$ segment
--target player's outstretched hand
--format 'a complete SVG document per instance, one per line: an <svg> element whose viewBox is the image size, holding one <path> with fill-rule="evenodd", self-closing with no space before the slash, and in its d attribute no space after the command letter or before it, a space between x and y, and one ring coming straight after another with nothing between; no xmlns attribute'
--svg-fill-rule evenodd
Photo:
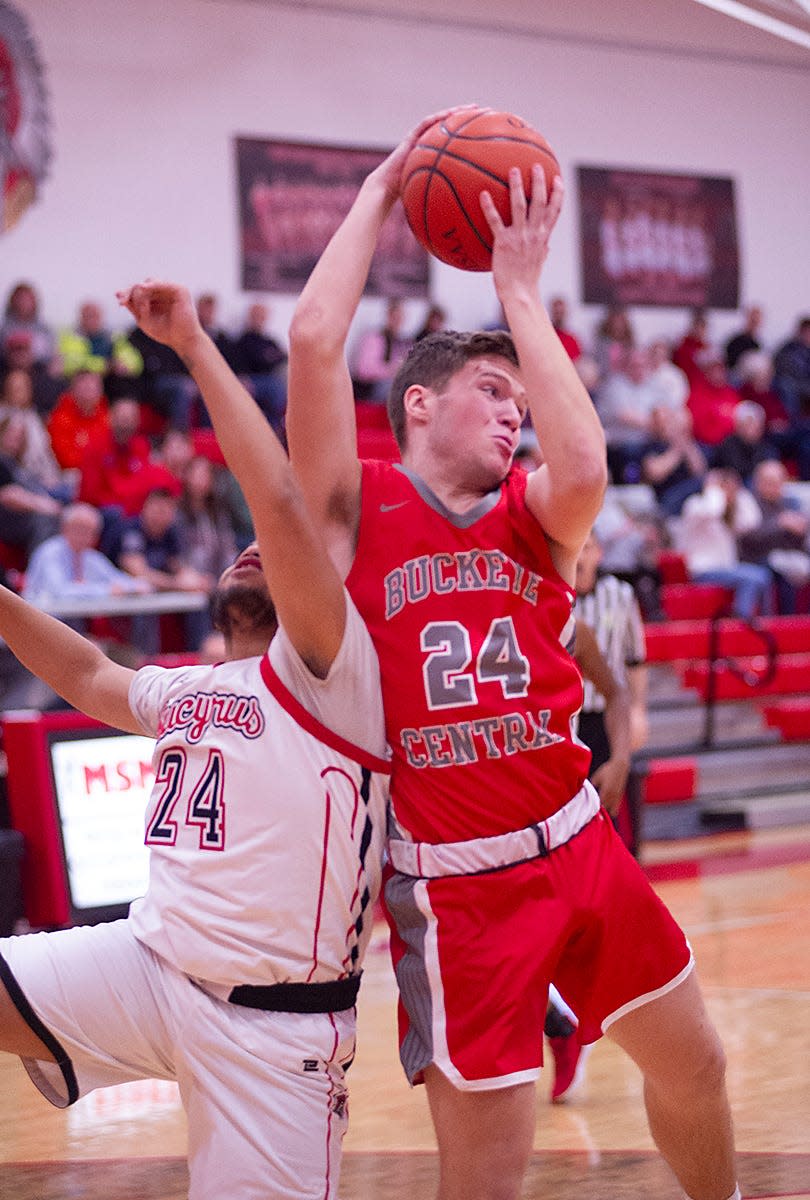
<svg viewBox="0 0 810 1200"><path fill-rule="evenodd" d="M493 235L492 270L496 290L514 283L537 287L542 268L548 254L550 237L560 213L563 199L563 184L559 175L555 178L551 192L547 194L545 175L542 166L535 164L532 171L531 201L527 201L520 169L512 168L509 173L511 221L508 225L504 223L488 191L483 191L480 198L482 209Z"/></svg>
<svg viewBox="0 0 810 1200"><path fill-rule="evenodd" d="M201 334L201 328L194 303L187 288L169 282L148 279L116 294L120 305L128 309L144 333L180 353L185 345Z"/></svg>
<svg viewBox="0 0 810 1200"><path fill-rule="evenodd" d="M408 156L424 132L434 124L457 112L481 107L473 104L465 104L442 109L422 119L377 168L370 173L369 179L383 186L388 201L393 204L399 196L403 167Z"/></svg>

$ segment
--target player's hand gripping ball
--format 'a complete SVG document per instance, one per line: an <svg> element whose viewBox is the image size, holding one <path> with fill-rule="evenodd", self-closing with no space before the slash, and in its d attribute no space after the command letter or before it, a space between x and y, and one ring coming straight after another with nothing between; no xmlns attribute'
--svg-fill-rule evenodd
<svg viewBox="0 0 810 1200"><path fill-rule="evenodd" d="M491 269L492 234L480 205L480 191L488 189L505 224L510 224L509 169L520 167L526 196L530 197L532 167L537 162L543 166L549 193L555 176L561 173L556 157L547 140L523 120L512 114L479 108L459 111L429 127L405 160L401 180L401 196L409 226L419 242L438 259L463 270L486 271Z"/></svg>

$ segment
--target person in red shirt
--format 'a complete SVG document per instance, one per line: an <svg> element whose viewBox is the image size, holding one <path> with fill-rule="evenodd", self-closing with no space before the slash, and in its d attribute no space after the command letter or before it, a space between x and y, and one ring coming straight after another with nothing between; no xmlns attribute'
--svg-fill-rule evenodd
<svg viewBox="0 0 810 1200"><path fill-rule="evenodd" d="M739 1200L722 1047L706 1013L687 941L622 843L588 779L589 752L574 736L572 718L582 703L582 680L571 655L576 560L603 499L607 475L605 442L598 415L539 298L540 276L563 197L559 178L548 195L542 168L534 169L529 203L517 167L509 172L511 222L504 225L487 190L479 200L493 239L492 278L511 332L437 333L418 341L392 383L388 410L403 462L358 462L353 391L344 352L378 237L399 194L403 165L423 131L451 110L426 118L368 178L302 291L290 329L288 439L292 461L379 653L387 731L393 755L391 873L385 890L400 997L400 1059L411 1082L424 1082L439 1145L439 1200L517 1200L534 1142L536 1081L542 1061L541 1030L551 980L577 1014L583 1043L609 1035L640 1066L652 1135L691 1200ZM511 469L525 411L530 410L544 460L533 473Z"/></svg>
<svg viewBox="0 0 810 1200"><path fill-rule="evenodd" d="M735 411L741 399L739 392L728 382L727 370L722 350L716 347L709 347L699 353L696 360L696 370L690 378L690 390L686 404L692 415L694 439L705 447L715 447L735 430Z"/></svg>
<svg viewBox="0 0 810 1200"><path fill-rule="evenodd" d="M689 325L683 337L673 350L672 359L675 365L683 371L691 383L695 377L699 377L701 370L698 360L698 356L709 347L708 330L708 319L704 309L695 309L692 313ZM725 361L723 353L720 360Z"/></svg>
<svg viewBox="0 0 810 1200"><path fill-rule="evenodd" d="M89 444L107 433L109 429L108 404L103 394L101 377L95 371L81 370L74 375L69 390L60 396L48 420L47 425L55 458L62 469L82 469Z"/></svg>
<svg viewBox="0 0 810 1200"><path fill-rule="evenodd" d="M578 338L567 328L568 318L568 304L563 296L555 296L550 300L549 307L550 318L559 338L572 361L577 361L583 352Z"/></svg>
<svg viewBox="0 0 810 1200"><path fill-rule="evenodd" d="M149 440L138 432L140 421L140 406L136 400L122 396L110 406L108 427L89 443L82 461L82 476L79 499L102 509L117 506L127 518L139 514L148 493L156 488L165 488L178 496L182 485L165 466L152 460Z"/></svg>

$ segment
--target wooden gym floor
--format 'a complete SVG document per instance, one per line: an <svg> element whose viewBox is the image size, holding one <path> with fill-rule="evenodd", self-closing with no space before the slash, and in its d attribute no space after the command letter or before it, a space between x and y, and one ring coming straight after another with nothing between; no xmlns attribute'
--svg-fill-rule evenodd
<svg viewBox="0 0 810 1200"><path fill-rule="evenodd" d="M726 1047L744 1197L810 1199L810 826L755 833L728 834L678 843L650 843L643 857L658 890L685 928L693 946L707 1000ZM179 1200L186 1195L185 1125L174 1085L158 1082L129 1085L92 1094L64 1113L51 1108L32 1087L16 1058L0 1054L0 1200ZM637 1071L611 1044L602 1039L588 1057L583 1083L565 1106L546 1104L550 1076L542 1072L534 1159L525 1189L525 1197L555 1200L622 1200L626 1197L677 1200L680 1191L654 1151L645 1123ZM431 1199L436 1177L434 1143L423 1090L407 1088L398 1066L395 1047L395 990L381 928L369 954L359 1010L359 1054L350 1074L351 1126L346 1141L340 1194L343 1200L389 1200L411 1194Z"/></svg>

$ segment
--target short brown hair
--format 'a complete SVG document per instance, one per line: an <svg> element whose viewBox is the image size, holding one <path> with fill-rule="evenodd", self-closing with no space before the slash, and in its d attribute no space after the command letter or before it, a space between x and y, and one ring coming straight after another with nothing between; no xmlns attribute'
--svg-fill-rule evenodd
<svg viewBox="0 0 810 1200"><path fill-rule="evenodd" d="M404 396L409 387L416 384L440 391L452 376L472 359L490 356L505 358L517 367L519 363L511 335L503 330L470 332L441 331L427 335L415 343L393 379L387 405L390 424L400 450L404 449L406 438Z"/></svg>

